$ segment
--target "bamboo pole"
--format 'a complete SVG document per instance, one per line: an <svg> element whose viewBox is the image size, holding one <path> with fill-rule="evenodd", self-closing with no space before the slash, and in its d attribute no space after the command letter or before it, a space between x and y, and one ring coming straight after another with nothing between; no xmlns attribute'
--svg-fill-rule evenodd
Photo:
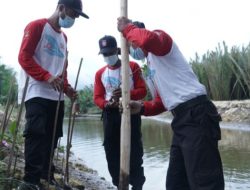
<svg viewBox="0 0 250 190"><path fill-rule="evenodd" d="M66 159L65 164L66 164L65 168L64 179L64 185L68 184L69 180L69 169L68 165L70 152L71 145L73 132L74 126L74 122L76 114L75 109L74 111L75 107L76 106L72 106L75 105L75 101L72 101L71 104L70 114L69 119L68 132L67 137L66 154ZM83 60L83 58L81 58L75 83L74 90L76 90L78 82L79 75L81 68ZM72 124L71 123L71 119L73 113Z"/></svg>
<svg viewBox="0 0 250 190"><path fill-rule="evenodd" d="M122 67L121 65L122 71L122 105L123 109L121 125L121 141L120 146L121 150L120 157L120 171L119 186L119 190L128 190L129 186L129 179L130 159L130 155L131 133L130 114L129 101L130 103L130 98L129 79L128 81L129 75L129 63L128 48L126 39L121 35L121 55ZM121 0L121 16L123 16L127 17L127 0Z"/></svg>

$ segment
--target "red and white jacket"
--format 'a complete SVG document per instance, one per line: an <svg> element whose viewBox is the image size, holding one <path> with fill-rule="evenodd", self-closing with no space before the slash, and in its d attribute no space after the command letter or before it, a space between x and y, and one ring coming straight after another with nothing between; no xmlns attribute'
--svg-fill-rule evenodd
<svg viewBox="0 0 250 190"><path fill-rule="evenodd" d="M22 68L21 74L21 78L19 81L19 102L23 92L26 75L30 76L25 101L35 97L40 97L52 100L58 100L59 92L54 90L51 86L47 81L51 76L62 76L63 69L65 64L67 64L66 56L67 48L67 39L65 34L61 31L56 30L49 24L47 19L40 19L31 22L26 26L19 53L18 59L20 64ZM67 71L64 75L64 82L65 90L68 85L67 77ZM63 101L63 95L62 98Z"/></svg>
<svg viewBox="0 0 250 190"><path fill-rule="evenodd" d="M110 99L112 95L112 92L121 85L121 66L115 67L110 67L107 65L97 71L95 76L94 91L94 102L99 108L103 109L105 105ZM129 62L130 69L129 72L129 80L131 100L139 100L143 99L146 95L147 91L145 82L142 76L141 70L138 64L134 62Z"/></svg>
<svg viewBox="0 0 250 190"><path fill-rule="evenodd" d="M155 115L165 110L171 110L180 104L198 96L206 94L206 90L204 86L198 80L191 67L186 60L179 49L176 44L168 34L161 30L157 30L151 31L141 28L139 28L132 24L129 24L123 31L124 37L129 41L133 43L148 53L147 56L148 75L146 80L148 79L152 80L158 95L152 102L145 102L145 115Z"/></svg>

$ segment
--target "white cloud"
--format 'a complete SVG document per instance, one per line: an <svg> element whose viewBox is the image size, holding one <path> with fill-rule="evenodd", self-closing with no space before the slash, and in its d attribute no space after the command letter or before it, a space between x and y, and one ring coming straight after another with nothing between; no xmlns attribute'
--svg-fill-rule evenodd
<svg viewBox="0 0 250 190"><path fill-rule="evenodd" d="M143 0L130 0L128 3L128 17L134 20L143 21L148 29L162 29L169 33L177 43L187 59L194 58L195 52L201 55L207 52L207 50L214 50L218 43L225 41L228 46L239 45L248 45L250 37L250 27L248 23L250 17L249 4L248 0L191 0L187 1L183 0L168 1L162 0L147 1ZM72 28L64 30L68 37L69 59L69 74L71 83L74 83L80 60L82 56L84 60L80 74L78 86L91 83L93 84L95 72L104 64L101 56L98 56L98 40L106 34L112 35L117 38L118 44L120 41L120 34L116 28L117 18L120 14L120 1L116 0L83 0L83 11L89 15L90 19L79 18ZM1 22L0 49L0 54L4 63L14 67L18 66L17 57L24 28L27 23L35 19L49 17L54 11L58 0L45 0L41 1L31 0L13 1L1 1L0 5L2 9L0 13Z"/></svg>

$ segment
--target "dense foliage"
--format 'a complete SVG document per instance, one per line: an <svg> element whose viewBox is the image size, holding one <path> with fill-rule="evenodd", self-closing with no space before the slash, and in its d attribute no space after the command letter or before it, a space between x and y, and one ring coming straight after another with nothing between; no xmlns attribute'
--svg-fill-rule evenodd
<svg viewBox="0 0 250 190"><path fill-rule="evenodd" d="M82 113L86 113L91 112L91 113L100 112L99 110L98 112L98 108L95 105L93 101L93 85L89 85L91 86L86 86L81 90L79 92L79 97L80 109Z"/></svg>
<svg viewBox="0 0 250 190"><path fill-rule="evenodd" d="M241 48L233 46L230 51L224 42L222 46L219 44L215 51L209 51L204 55L200 58L197 54L195 59L190 61L190 65L191 64L200 81L206 86L209 96L214 100L223 100L246 99L250 99L250 45Z"/></svg>
<svg viewBox="0 0 250 190"><path fill-rule="evenodd" d="M12 103L16 100L17 90L17 84L15 76L16 74L13 69L8 67L4 64L1 61L1 56L0 58L0 104L2 104L2 105L6 103L8 99L9 98Z"/></svg>
<svg viewBox="0 0 250 190"><path fill-rule="evenodd" d="M93 99L93 85L89 85L91 86L86 86L81 90L78 91L78 98L77 102L79 103L80 107L80 114L91 113L99 113L102 111L94 104ZM65 101L66 107L66 113L69 113L69 110L71 106L71 104L70 100L66 98L66 103Z"/></svg>

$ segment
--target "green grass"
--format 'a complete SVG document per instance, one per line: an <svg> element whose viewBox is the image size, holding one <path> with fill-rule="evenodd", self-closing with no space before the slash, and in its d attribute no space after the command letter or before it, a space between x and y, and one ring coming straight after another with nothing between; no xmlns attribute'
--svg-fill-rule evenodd
<svg viewBox="0 0 250 190"><path fill-rule="evenodd" d="M197 75L201 83L205 85L209 95L211 99L216 100L225 100L246 99L250 99L250 44L246 47L232 47L229 52L228 48L224 42L222 48L220 44L219 44L215 51L209 51L204 55L200 58L197 54L195 59L190 61L194 71Z"/></svg>

